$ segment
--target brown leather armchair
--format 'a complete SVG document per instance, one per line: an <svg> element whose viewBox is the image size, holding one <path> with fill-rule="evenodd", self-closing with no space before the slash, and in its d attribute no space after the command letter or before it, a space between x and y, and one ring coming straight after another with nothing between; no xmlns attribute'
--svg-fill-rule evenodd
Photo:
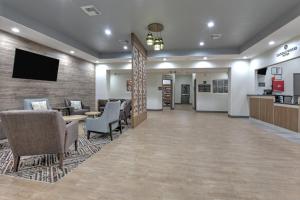
<svg viewBox="0 0 300 200"><path fill-rule="evenodd" d="M7 136L14 158L14 171L18 171L18 167L21 156L26 156L46 154L57 154L59 159L59 165L62 170L64 155L72 144L75 144L75 150L77 150L78 130L78 122L73 122L66 125L66 124L61 115L58 111L5 111L0 113L0 117L2 121L2 126Z"/></svg>

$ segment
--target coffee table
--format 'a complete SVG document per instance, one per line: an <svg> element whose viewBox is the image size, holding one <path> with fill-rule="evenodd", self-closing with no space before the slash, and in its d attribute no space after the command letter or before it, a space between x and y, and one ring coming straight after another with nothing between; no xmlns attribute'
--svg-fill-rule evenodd
<svg viewBox="0 0 300 200"><path fill-rule="evenodd" d="M87 117L86 115L70 115L68 116L63 116L64 121L68 122L77 121L84 121L88 118Z"/></svg>
<svg viewBox="0 0 300 200"><path fill-rule="evenodd" d="M99 112L87 112L84 114L88 117L91 117L96 118L96 117L101 115L103 113Z"/></svg>

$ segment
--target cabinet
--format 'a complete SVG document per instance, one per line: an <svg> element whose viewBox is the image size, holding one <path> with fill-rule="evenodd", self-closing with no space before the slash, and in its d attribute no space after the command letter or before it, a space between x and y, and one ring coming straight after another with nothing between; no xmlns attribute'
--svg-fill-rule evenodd
<svg viewBox="0 0 300 200"><path fill-rule="evenodd" d="M249 99L249 103L250 117L259 120L284 128L297 132L300 132L300 126L299 119L300 121L299 112L300 108L299 105L294 105L282 104L274 103L274 97L270 96L250 96Z"/></svg>

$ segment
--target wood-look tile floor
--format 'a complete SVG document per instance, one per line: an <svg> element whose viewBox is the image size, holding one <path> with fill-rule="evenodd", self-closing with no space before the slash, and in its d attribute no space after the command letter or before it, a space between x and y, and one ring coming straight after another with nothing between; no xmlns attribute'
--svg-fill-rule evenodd
<svg viewBox="0 0 300 200"><path fill-rule="evenodd" d="M81 165L61 181L53 185L4 176L0 176L0 199L16 200L20 199L53 200L84 200L90 199L105 200L207 200L253 200L257 199L264 200L300 200L300 145L275 135L269 134L262 134L264 130L254 125L246 119L232 119L223 114L197 113L189 111L176 111L150 112L147 121L134 130L129 130L118 139L104 147L101 151Z"/></svg>

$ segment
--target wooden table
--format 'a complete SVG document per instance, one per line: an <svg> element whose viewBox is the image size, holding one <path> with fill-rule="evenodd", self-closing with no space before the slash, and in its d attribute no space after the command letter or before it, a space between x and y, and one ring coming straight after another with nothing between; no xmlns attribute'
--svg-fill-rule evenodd
<svg viewBox="0 0 300 200"><path fill-rule="evenodd" d="M88 117L91 117L96 118L96 117L101 115L103 113L99 112L87 112L84 114Z"/></svg>
<svg viewBox="0 0 300 200"><path fill-rule="evenodd" d="M66 122L79 121L84 121L88 118L87 117L86 115L71 115L69 116L63 116L63 118Z"/></svg>
<svg viewBox="0 0 300 200"><path fill-rule="evenodd" d="M63 116L63 118L66 123L70 123L74 121L78 121L79 123L78 122L79 131L79 135L86 135L86 129L84 121L87 119L87 116L83 115L71 115L69 116Z"/></svg>

